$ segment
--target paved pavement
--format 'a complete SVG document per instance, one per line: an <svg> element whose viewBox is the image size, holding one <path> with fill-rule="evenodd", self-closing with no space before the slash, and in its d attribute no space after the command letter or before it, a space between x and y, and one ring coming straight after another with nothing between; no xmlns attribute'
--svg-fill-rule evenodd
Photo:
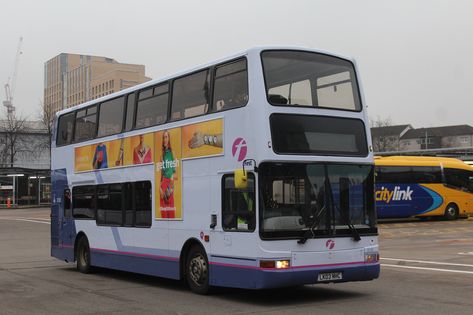
<svg viewBox="0 0 473 315"><path fill-rule="evenodd" d="M22 209L18 210L0 210L0 314L23 314L27 313L44 314L140 313L175 314L392 314L470 314L473 306L473 220L387 223L380 224L380 235L382 262L382 273L380 279L369 282L316 285L277 290L259 291L220 289L210 296L199 296L190 292L181 282L108 270L100 270L95 274L84 275L77 272L73 264L67 264L50 257L49 228L49 209Z"/></svg>

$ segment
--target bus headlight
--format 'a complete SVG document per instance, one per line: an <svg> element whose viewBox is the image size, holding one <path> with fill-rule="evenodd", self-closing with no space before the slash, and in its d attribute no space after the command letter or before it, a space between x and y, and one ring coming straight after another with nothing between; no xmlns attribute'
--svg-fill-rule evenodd
<svg viewBox="0 0 473 315"><path fill-rule="evenodd" d="M290 260L261 260L260 262L260 266L261 268L280 269L288 269L290 266Z"/></svg>
<svg viewBox="0 0 473 315"><path fill-rule="evenodd" d="M288 260L280 260L276 261L276 268L279 269L286 269L290 267L290 261Z"/></svg>
<svg viewBox="0 0 473 315"><path fill-rule="evenodd" d="M374 263L379 261L379 253L365 253L365 260L364 258L365 263Z"/></svg>

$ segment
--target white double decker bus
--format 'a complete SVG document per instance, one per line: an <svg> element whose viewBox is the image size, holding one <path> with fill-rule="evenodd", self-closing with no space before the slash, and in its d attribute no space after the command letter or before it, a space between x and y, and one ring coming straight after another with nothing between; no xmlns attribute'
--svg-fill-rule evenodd
<svg viewBox="0 0 473 315"><path fill-rule="evenodd" d="M77 263L77 269L86 273L96 266L176 279L185 279L193 291L205 294L211 285L255 289L319 283L371 280L378 277L380 271L374 195L374 165L367 117L354 62L347 58L312 49L280 47L256 48L171 76L151 81L62 111L57 114L52 142L52 195L51 254L59 259Z"/></svg>

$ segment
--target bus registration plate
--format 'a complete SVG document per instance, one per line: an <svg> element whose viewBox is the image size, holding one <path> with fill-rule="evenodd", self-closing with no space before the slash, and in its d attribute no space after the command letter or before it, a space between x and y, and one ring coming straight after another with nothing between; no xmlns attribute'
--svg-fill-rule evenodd
<svg viewBox="0 0 473 315"><path fill-rule="evenodd" d="M318 276L318 281L327 281L342 280L342 272L334 272L332 273L319 273Z"/></svg>

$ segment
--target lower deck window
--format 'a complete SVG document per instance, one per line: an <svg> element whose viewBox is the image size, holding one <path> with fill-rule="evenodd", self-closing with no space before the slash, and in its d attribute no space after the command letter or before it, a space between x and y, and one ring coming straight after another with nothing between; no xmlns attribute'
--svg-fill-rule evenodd
<svg viewBox="0 0 473 315"><path fill-rule="evenodd" d="M96 219L97 225L106 226L145 227L151 227L152 219L152 207L151 202L152 198L150 181L141 181L139 182L133 182L97 185L77 186L73 188L73 217L79 219Z"/></svg>
<svg viewBox="0 0 473 315"><path fill-rule="evenodd" d="M77 186L73 188L73 209L72 214L74 218L81 219L95 219L96 204L95 193L95 186L91 185L85 186Z"/></svg>
<svg viewBox="0 0 473 315"><path fill-rule="evenodd" d="M152 206L151 205L151 182L138 182L134 184L135 208L135 226L146 227L150 227L151 225L152 214L151 213Z"/></svg>

